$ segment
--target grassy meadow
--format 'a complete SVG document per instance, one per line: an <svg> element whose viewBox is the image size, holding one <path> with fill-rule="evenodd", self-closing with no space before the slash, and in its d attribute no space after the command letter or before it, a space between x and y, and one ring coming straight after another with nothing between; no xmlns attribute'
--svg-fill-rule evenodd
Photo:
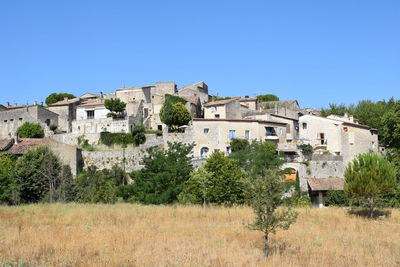
<svg viewBox="0 0 400 267"><path fill-rule="evenodd" d="M146 206L131 204L101 205L77 204L44 204L13 207L0 206L0 266L400 266L400 210L393 210L390 217L373 221L348 214L345 208L311 209L307 208L299 209L300 215L296 223L287 231L278 231L272 238L273 254L267 258L263 254L263 238L261 232L251 231L244 226L252 220L252 210L247 207L214 207L204 208L197 206Z"/></svg>

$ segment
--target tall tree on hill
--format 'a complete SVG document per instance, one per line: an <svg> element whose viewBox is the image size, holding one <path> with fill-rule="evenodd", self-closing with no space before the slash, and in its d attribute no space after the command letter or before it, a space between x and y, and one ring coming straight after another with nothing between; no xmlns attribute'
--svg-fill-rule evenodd
<svg viewBox="0 0 400 267"><path fill-rule="evenodd" d="M259 102L264 102L275 101L279 101L279 97L275 95L271 94L266 94L262 95L257 95L257 98Z"/></svg>
<svg viewBox="0 0 400 267"><path fill-rule="evenodd" d="M175 96L166 94L164 103L160 111L160 117L161 121L167 125L169 129L173 131L177 130L176 127L187 125L191 119L191 115L188 109L184 105L187 101L182 98Z"/></svg>
<svg viewBox="0 0 400 267"><path fill-rule="evenodd" d="M62 100L65 98L71 99L76 98L76 96L72 94L66 93L52 93L46 98L45 103L48 105L50 105Z"/></svg>

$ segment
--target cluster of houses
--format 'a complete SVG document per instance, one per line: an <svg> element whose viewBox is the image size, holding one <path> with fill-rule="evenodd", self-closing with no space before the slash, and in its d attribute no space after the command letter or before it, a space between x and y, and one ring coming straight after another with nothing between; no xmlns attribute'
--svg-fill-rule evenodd
<svg viewBox="0 0 400 267"><path fill-rule="evenodd" d="M192 155L197 159L205 159L215 151L231 152L230 140L234 138L274 142L286 161L283 168L292 168L299 175L302 189L309 191L315 205L323 205L323 197L328 189L343 189L343 175L346 164L360 153L378 152L378 133L376 129L358 123L357 119L347 115L342 117L333 115L326 117L319 116L319 111L311 108L301 109L296 100L259 102L257 98L247 97L233 97L213 102L213 97L209 95L208 87L204 82L188 85L180 88L173 82L158 82L154 85L122 88L108 94L94 94L88 93L73 99L65 99L45 107L41 104L25 105L0 105L0 150L8 152L17 151L21 154L32 146L38 145L41 141L18 138L18 127L25 122L41 123L48 143L56 142L77 148L79 138L85 137L92 144L98 143L101 131L130 133L134 125L143 123L147 129L160 130L165 136L169 134L167 129L160 119L160 112L166 94L178 96L187 100L186 106L192 115L192 120L181 135L179 140L196 143ZM127 104L124 118L115 119L107 117L108 111L104 104L105 99L118 98ZM310 145L313 149L313 155L305 155L302 150L303 145ZM289 175L287 178L291 179L297 175ZM161 138L160 142L167 140ZM62 151L59 156L63 158Z"/></svg>

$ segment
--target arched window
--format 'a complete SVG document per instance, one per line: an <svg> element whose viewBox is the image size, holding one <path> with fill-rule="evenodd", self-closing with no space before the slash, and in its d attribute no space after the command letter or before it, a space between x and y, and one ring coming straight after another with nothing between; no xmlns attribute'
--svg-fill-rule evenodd
<svg viewBox="0 0 400 267"><path fill-rule="evenodd" d="M202 158L207 158L208 156L209 148L205 147L203 147L202 149L201 147L200 154Z"/></svg>

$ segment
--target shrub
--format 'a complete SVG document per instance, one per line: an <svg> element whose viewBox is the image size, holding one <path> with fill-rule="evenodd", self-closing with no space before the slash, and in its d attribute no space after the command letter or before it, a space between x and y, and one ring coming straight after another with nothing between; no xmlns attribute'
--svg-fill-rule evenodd
<svg viewBox="0 0 400 267"><path fill-rule="evenodd" d="M230 140L230 147L232 152L235 152L243 150L249 145L249 141L247 139L243 139L235 138Z"/></svg>
<svg viewBox="0 0 400 267"><path fill-rule="evenodd" d="M349 200L343 190L328 190L327 194L325 198L325 205L330 206L349 206L350 203Z"/></svg>
<svg viewBox="0 0 400 267"><path fill-rule="evenodd" d="M148 129L150 130L145 130L145 134L156 134L158 136L162 136L163 134L164 133L160 130L154 130Z"/></svg>
<svg viewBox="0 0 400 267"><path fill-rule="evenodd" d="M139 124L141 125L137 125L132 129L133 143L137 146L139 146L141 144L145 143L146 139L145 134L145 129L143 124Z"/></svg>
<svg viewBox="0 0 400 267"><path fill-rule="evenodd" d="M110 99L106 99L104 103L106 109L110 110L111 112L107 114L107 117L118 118L122 118L123 116L123 112L124 112L126 107L126 103L122 102L119 98L112 98Z"/></svg>
<svg viewBox="0 0 400 267"><path fill-rule="evenodd" d="M25 122L18 128L18 133L19 137L24 138L39 138L43 137L44 132L39 123L35 123Z"/></svg>
<svg viewBox="0 0 400 267"><path fill-rule="evenodd" d="M313 147L309 144L303 144L298 147L301 149L303 155L306 156L311 156L313 153Z"/></svg>
<svg viewBox="0 0 400 267"><path fill-rule="evenodd" d="M105 132L101 132L100 135L100 142L105 145L110 147L111 146L116 144L119 145L126 147L129 144L133 144L134 142L134 136L130 135L132 134L124 133L115 133Z"/></svg>
<svg viewBox="0 0 400 267"><path fill-rule="evenodd" d="M265 94L263 95L257 95L257 98L259 102L278 101L279 101L279 97L275 95L271 94Z"/></svg>

